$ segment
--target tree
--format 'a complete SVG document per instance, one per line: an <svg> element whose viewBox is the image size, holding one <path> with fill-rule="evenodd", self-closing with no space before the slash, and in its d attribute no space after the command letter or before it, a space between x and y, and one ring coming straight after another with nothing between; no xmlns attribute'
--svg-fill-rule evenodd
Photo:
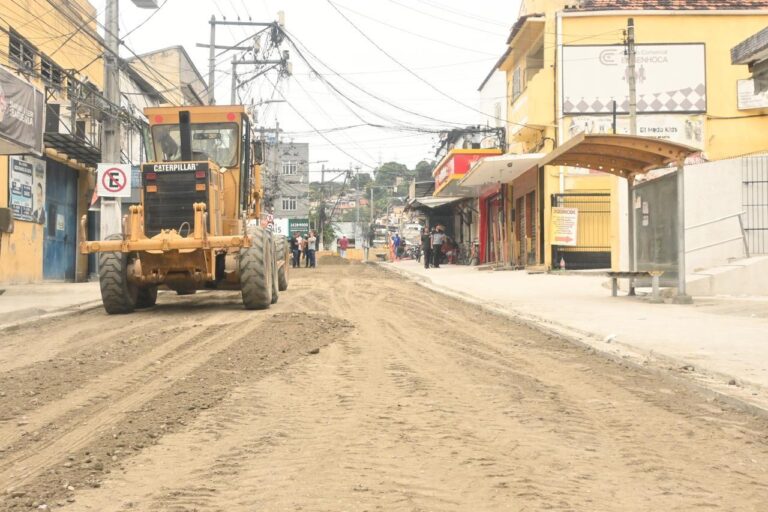
<svg viewBox="0 0 768 512"><path fill-rule="evenodd" d="M397 177L401 178L401 181L406 181L413 175L413 171L411 171L403 164L395 162L388 162L381 165L375 174L375 184L378 186L394 186L397 181Z"/></svg>
<svg viewBox="0 0 768 512"><path fill-rule="evenodd" d="M429 161L423 160L416 164L415 171L415 177L416 181L428 181L433 180L432 173L436 164L434 161Z"/></svg>

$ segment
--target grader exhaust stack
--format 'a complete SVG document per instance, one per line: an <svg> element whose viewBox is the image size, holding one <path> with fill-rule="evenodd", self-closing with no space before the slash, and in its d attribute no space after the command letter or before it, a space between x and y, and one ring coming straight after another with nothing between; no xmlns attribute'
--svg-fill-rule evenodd
<svg viewBox="0 0 768 512"><path fill-rule="evenodd" d="M131 206L123 220L122 233L109 234L103 240L82 242L81 253L99 253L99 274L103 303L108 314L126 313L155 305L158 287L166 287L180 294L190 294L202 289L240 290L246 309L264 309L278 300L278 292L288 288L288 248L284 238L274 236L260 225L262 195L259 163L253 161L250 123L242 106L192 106L144 109L150 123L151 145L155 155L154 161L142 165L142 204ZM81 234L87 231L83 217Z"/></svg>

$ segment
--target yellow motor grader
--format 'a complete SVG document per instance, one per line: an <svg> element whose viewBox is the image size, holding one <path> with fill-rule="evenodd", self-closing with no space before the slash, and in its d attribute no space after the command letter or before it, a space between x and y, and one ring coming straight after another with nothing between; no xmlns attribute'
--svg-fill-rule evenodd
<svg viewBox="0 0 768 512"><path fill-rule="evenodd" d="M242 106L147 107L144 112L150 122L150 162L141 166L142 187L141 204L131 206L122 223L122 233L110 234L100 241L86 241L81 244L82 254L98 253L99 278L104 307L109 314L132 313L135 309L155 306L159 286L184 295L203 289L240 290L245 309L265 309L278 300L278 292L288 288L289 249L284 237L273 236L260 222L262 197L261 168L257 160L257 145L251 141L251 122ZM81 221L81 240L87 240L86 217Z"/></svg>

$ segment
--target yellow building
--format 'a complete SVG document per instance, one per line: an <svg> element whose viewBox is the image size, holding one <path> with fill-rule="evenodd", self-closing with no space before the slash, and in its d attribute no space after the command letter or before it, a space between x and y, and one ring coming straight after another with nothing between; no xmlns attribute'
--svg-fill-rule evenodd
<svg viewBox="0 0 768 512"><path fill-rule="evenodd" d="M508 142L511 153L547 153L582 131L590 133L629 133L625 38L629 18L634 19L637 62L637 135L664 138L701 149L703 158L714 160L764 150L768 120L763 109L739 110L737 88L739 81L750 77L746 67L731 65L729 49L768 24L768 1L713 0L702 10L702 3L691 0L614 2L606 0L584 0L576 3L553 0L526 0L508 39L508 48L496 66L506 73L508 89ZM557 267L563 261L567 267L626 267L620 241L626 240L627 182L608 175L569 168L547 167L531 169L510 183L508 192L514 260L517 264ZM553 205L579 208L578 243L573 247L554 246L548 229Z"/></svg>
<svg viewBox="0 0 768 512"><path fill-rule="evenodd" d="M0 14L0 68L7 87L21 90L24 95L29 88L39 99L20 110L7 89L3 95L3 123L0 163L0 212L12 219L12 232L0 231L0 282L29 282L44 279L84 279L88 261L76 253L77 220L87 209L92 167L98 160L98 128L90 105L102 84L103 64L101 57L103 49L96 31L96 9L87 0L72 0L64 4L59 2L7 0ZM14 152L12 121L14 115L22 111L29 112L29 128L40 136L37 147Z"/></svg>

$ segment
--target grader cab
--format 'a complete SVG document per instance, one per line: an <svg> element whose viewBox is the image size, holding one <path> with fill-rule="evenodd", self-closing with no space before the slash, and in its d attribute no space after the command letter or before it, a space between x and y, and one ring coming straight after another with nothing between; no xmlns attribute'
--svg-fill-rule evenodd
<svg viewBox="0 0 768 512"><path fill-rule="evenodd" d="M277 301L279 292L288 288L288 249L285 238L274 236L260 224L262 195L260 167L256 161L256 145L252 143L250 123L243 107L237 106L147 107L145 114L150 122L150 135L154 158L141 166L142 196L140 205L131 205L123 220L121 233L108 234L103 240L82 242L81 253L98 253L99 277L104 307L109 314L131 313L136 309L154 306L159 286L175 291L180 295L191 294L202 289L240 290L245 309L265 309ZM87 231L84 217L81 224L81 235Z"/></svg>

